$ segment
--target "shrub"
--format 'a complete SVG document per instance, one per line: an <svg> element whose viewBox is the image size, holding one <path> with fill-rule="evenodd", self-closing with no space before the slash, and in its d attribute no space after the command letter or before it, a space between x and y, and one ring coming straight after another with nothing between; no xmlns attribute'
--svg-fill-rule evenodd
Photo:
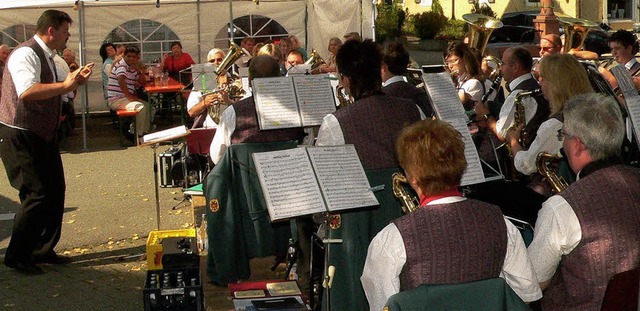
<svg viewBox="0 0 640 311"><path fill-rule="evenodd" d="M479 4L479 0L474 0L472 4L473 8L471 9L471 13L475 13L484 15L489 16L494 18L498 18L495 12L485 3Z"/></svg>
<svg viewBox="0 0 640 311"><path fill-rule="evenodd" d="M382 42L388 39L393 39L402 36L402 30L407 14L402 8L394 2L393 4L382 3L377 5L378 14L375 21L376 33L376 41Z"/></svg>
<svg viewBox="0 0 640 311"><path fill-rule="evenodd" d="M442 14L432 11L417 14L412 16L411 20L416 34L420 39L433 39L436 35L447 22L447 17Z"/></svg>
<svg viewBox="0 0 640 311"><path fill-rule="evenodd" d="M449 20L436 35L435 38L449 41L456 40L462 40L467 32L467 25L465 21L461 20Z"/></svg>

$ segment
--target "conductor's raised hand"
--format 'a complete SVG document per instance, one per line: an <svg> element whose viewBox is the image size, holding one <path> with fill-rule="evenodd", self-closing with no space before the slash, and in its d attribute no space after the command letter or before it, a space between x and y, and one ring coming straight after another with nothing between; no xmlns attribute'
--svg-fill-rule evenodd
<svg viewBox="0 0 640 311"><path fill-rule="evenodd" d="M84 66L80 67L77 71L79 73L75 76L75 80L78 85L82 85L86 83L87 79L88 80L92 73L92 68L94 67L94 63L89 63Z"/></svg>

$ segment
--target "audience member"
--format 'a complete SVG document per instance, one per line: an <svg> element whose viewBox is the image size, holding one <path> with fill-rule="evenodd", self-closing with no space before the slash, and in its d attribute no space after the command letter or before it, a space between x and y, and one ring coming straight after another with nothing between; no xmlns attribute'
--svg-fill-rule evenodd
<svg viewBox="0 0 640 311"><path fill-rule="evenodd" d="M306 50L302 47L299 40L297 36L293 35L290 35L289 38L291 41L291 46L293 50L298 50L302 55L304 60L306 61L308 57L307 54Z"/></svg>
<svg viewBox="0 0 640 311"><path fill-rule="evenodd" d="M285 63L285 72L288 72L293 66L304 64L304 59L302 53L298 50L293 50L287 55Z"/></svg>
<svg viewBox="0 0 640 311"><path fill-rule="evenodd" d="M67 64L70 70L70 71L74 71L78 69L80 67L79 66L76 61L76 54L74 50L69 48L64 48L62 57Z"/></svg>
<svg viewBox="0 0 640 311"><path fill-rule="evenodd" d="M104 99L106 101L108 97L108 93L107 89L109 77L116 54L115 46L112 43L108 42L102 44L99 50L99 53L103 61L101 73L102 79Z"/></svg>
<svg viewBox="0 0 640 311"><path fill-rule="evenodd" d="M139 61L140 51L138 47L134 46L128 46L125 51L124 58L118 62L113 64L112 70L109 76L108 87L108 107L112 110L116 111L118 110L137 111L136 120L136 129L137 133L131 133L131 139L141 136L148 132L150 128L151 113L149 103L139 98L137 94L136 89L139 85L141 73L132 66Z"/></svg>
<svg viewBox="0 0 640 311"><path fill-rule="evenodd" d="M161 65L161 70L167 71L170 76L179 81L183 81L180 77L180 71L188 68L195 63L189 54L182 51L182 46L179 41L171 42L171 53L163 54L163 59Z"/></svg>
<svg viewBox="0 0 640 311"><path fill-rule="evenodd" d="M536 222L533 241L529 247L529 255L544 294L542 298L542 310L600 310L608 280L615 274L638 268L640 264L640 204L640 169L621 165L620 152L625 133L625 127L618 104L610 97L594 93L572 97L565 105L563 127L557 131L572 170L578 175L579 179L559 194L548 199L543 205Z"/></svg>
<svg viewBox="0 0 640 311"><path fill-rule="evenodd" d="M251 58L256 55L254 51L254 47L256 43L255 39L251 37L246 37L241 40L240 46L243 51L244 51L244 55L239 59L235 62L235 65L241 68L245 68L249 67Z"/></svg>
<svg viewBox="0 0 640 311"><path fill-rule="evenodd" d="M361 35L357 32L349 32L343 36L345 42L351 40L362 41Z"/></svg>
<svg viewBox="0 0 640 311"><path fill-rule="evenodd" d="M390 296L401 291L411 290L422 284L451 284L472 282L484 279L502 277L524 302L539 300L542 294L538 284L521 235L517 228L504 217L497 206L466 198L457 190L467 166L463 141L460 134L450 125L440 120L423 120L405 128L397 139L396 153L409 183L419 196L421 207L414 212L394 220L376 235L369 246L366 261L361 279L371 310L382 310Z"/></svg>
<svg viewBox="0 0 640 311"><path fill-rule="evenodd" d="M331 73L336 72L336 55L338 51L342 45L342 41L336 37L329 39L328 50L330 54L328 58L325 65L321 65L318 70L322 73Z"/></svg>

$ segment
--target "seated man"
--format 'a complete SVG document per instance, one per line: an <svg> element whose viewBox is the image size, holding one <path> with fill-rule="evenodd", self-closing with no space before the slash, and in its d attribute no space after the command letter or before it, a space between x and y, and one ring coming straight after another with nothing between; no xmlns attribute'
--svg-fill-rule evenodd
<svg viewBox="0 0 640 311"><path fill-rule="evenodd" d="M187 101L187 110L190 117L195 118L192 128L213 128L217 127L217 122L208 114L209 107L212 107L216 105L221 105L219 109L220 115L232 102L222 94L225 91L213 93L207 96L203 97L203 93L200 91L192 91ZM222 62L225 56L222 50L215 48L210 50L207 56L207 61L214 64L215 66L219 66Z"/></svg>
<svg viewBox="0 0 640 311"><path fill-rule="evenodd" d="M578 174L578 180L559 194L548 199L543 205L536 222L534 239L529 247L529 255L544 294L542 301L543 310L600 310L608 280L617 273L638 268L640 263L640 170L620 164L619 157L625 129L620 110L612 98L593 93L575 96L565 104L563 128L558 132L558 138L563 140L563 147L572 170Z"/></svg>
<svg viewBox="0 0 640 311"><path fill-rule="evenodd" d="M464 144L460 134L449 124L436 120L423 120L405 128L397 139L396 150L399 161L411 186L420 197L420 209L395 220L376 235L370 244L361 280L371 310L382 310L388 298L398 292L412 289L422 284L455 284L500 277L526 302L538 300L542 295L536 279L523 241L518 229L505 218L497 206L464 197L457 189L467 165L464 153Z"/></svg>
<svg viewBox="0 0 640 311"><path fill-rule="evenodd" d="M134 46L127 46L125 52L124 58L114 64L110 74L107 87L108 93L108 107L115 111L119 110L138 111L136 118L136 129L137 133L130 133L141 136L148 132L150 127L150 119L149 104L137 97L136 88L140 86L140 81L145 81L144 73L137 71L134 66L139 61L140 55L140 51L138 47Z"/></svg>
<svg viewBox="0 0 640 311"><path fill-rule="evenodd" d="M617 64L624 66L632 77L636 89L640 89L640 77L637 76L640 71L640 63L636 60L635 55L639 50L639 46L635 36L632 32L624 30L618 30L610 36L608 40L612 55ZM600 69L604 77L614 89L618 88L618 83L615 77L608 69Z"/></svg>
<svg viewBox="0 0 640 311"><path fill-rule="evenodd" d="M304 59L302 53L298 50L292 50L286 55L285 64L285 72L289 72L290 69L298 65L304 64Z"/></svg>
<svg viewBox="0 0 640 311"><path fill-rule="evenodd" d="M260 130L253 96L251 96L236 103L228 108L222 113L219 125L210 147L210 155L214 165L218 162L229 145L240 143L253 143L297 140L302 139L304 133L302 128L292 128L269 130ZM255 78L270 77L276 77L280 76L280 68L276 60L271 57L266 55L259 55L252 59L249 69L249 81Z"/></svg>
<svg viewBox="0 0 640 311"><path fill-rule="evenodd" d="M427 94L423 88L418 88L405 81L405 77L409 63L409 55L402 43L388 42L383 45L381 70L382 82L382 90L386 95L408 99L414 102L422 111L425 115L430 117L434 114L432 106Z"/></svg>

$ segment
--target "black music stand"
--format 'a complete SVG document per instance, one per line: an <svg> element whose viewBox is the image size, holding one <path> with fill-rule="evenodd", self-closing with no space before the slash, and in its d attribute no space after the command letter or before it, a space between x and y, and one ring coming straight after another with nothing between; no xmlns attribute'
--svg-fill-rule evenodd
<svg viewBox="0 0 640 311"><path fill-rule="evenodd" d="M143 141L137 147L150 146L153 150L153 156L154 162L153 166L154 173L155 195L155 199L157 223L157 230L160 230L160 213L159 192L158 169L157 153L156 150L160 143L176 140L186 136L190 133L184 125L161 131L160 131L143 136Z"/></svg>

